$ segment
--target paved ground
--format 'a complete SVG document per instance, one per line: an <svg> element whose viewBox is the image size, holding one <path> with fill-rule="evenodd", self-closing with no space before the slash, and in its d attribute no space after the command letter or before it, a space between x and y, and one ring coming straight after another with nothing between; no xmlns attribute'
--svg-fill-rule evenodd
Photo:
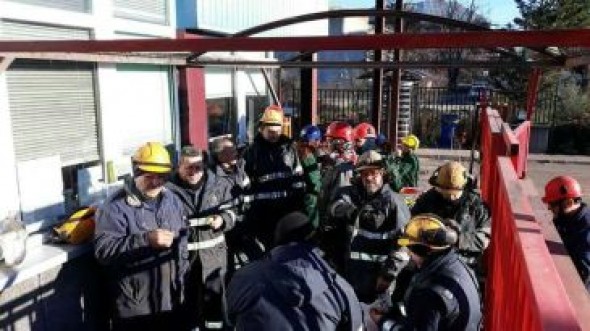
<svg viewBox="0 0 590 331"><path fill-rule="evenodd" d="M545 183L552 178L559 175L569 175L574 177L580 181L584 194L584 200L590 203L590 157L586 156L570 156L531 154L529 158L527 177L533 181L540 194L542 194ZM449 150L421 149L418 153L421 164L421 170L419 187L424 188L429 188L427 181L433 171L447 160L456 160L461 162L467 167L469 166L470 156L470 151L460 150ZM474 166L474 173L478 174L479 164L477 161Z"/></svg>

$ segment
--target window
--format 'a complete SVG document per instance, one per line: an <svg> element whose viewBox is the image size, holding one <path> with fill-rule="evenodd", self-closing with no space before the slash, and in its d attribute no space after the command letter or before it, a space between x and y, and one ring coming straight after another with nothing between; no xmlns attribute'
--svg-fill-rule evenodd
<svg viewBox="0 0 590 331"><path fill-rule="evenodd" d="M247 128L247 132L248 138L246 139L250 142L253 141L257 131L258 125L258 121L261 117L264 110L269 104L268 96L254 96L250 95L246 96L246 100Z"/></svg>
<svg viewBox="0 0 590 331"><path fill-rule="evenodd" d="M91 1L89 0L33 0L8 0L10 1L30 5L34 5L48 8L59 9L76 12L87 13L91 13Z"/></svg>
<svg viewBox="0 0 590 331"><path fill-rule="evenodd" d="M166 25L169 23L168 15L169 13L169 9L168 0L114 0L115 14L116 17L145 22Z"/></svg>
<svg viewBox="0 0 590 331"><path fill-rule="evenodd" d="M236 124L235 113L233 109L232 97L225 97L223 98L212 98L206 100L207 107L209 134L210 138L228 134L235 136L235 130Z"/></svg>

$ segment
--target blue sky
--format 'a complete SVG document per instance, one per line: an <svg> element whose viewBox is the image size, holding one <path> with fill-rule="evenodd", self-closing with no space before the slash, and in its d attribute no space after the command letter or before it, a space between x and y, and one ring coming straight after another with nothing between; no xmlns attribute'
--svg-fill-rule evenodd
<svg viewBox="0 0 590 331"><path fill-rule="evenodd" d="M481 8L481 13L485 16L491 19L492 23L496 25L504 25L509 22L511 22L513 18L519 15L518 9L515 4L514 0L476 0L476 4ZM330 4L353 8L363 8L374 7L375 1L373 0L330 0ZM460 0L464 3L470 3L470 0ZM410 0L406 0L407 3Z"/></svg>

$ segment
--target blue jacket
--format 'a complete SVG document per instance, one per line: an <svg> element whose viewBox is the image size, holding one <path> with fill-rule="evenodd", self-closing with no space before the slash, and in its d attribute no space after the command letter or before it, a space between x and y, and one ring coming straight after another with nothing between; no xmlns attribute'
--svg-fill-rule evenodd
<svg viewBox="0 0 590 331"><path fill-rule="evenodd" d="M590 292L590 209L586 204L582 204L582 206L574 215L558 217L554 221L557 229L561 236L565 246L572 259L577 270L585 284L587 290Z"/></svg>
<svg viewBox="0 0 590 331"><path fill-rule="evenodd" d="M132 184L116 192L105 201L98 211L94 241L94 252L98 262L106 267L111 298L114 302L115 316L125 318L148 315L175 310L182 302L183 277L188 267L188 253L186 249L187 232L180 202L170 191L163 189L159 204L149 204L139 198ZM148 232L158 228L167 229L175 233L173 245L168 249L154 249L150 247L147 236Z"/></svg>
<svg viewBox="0 0 590 331"><path fill-rule="evenodd" d="M237 271L228 288L228 303L230 318L235 324L237 330L276 331L303 330L358 330L362 328L363 322L361 307L350 285L334 272L320 256L319 250L306 243L292 243L274 248L266 259L256 261Z"/></svg>

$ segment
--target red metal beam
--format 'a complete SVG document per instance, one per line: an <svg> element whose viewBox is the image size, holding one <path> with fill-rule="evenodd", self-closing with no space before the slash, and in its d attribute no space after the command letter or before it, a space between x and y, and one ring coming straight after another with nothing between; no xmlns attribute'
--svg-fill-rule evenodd
<svg viewBox="0 0 590 331"><path fill-rule="evenodd" d="M590 29L572 29L568 30L524 31L485 31L469 32L408 34L390 35L359 35L327 37L279 37L257 38L246 37L230 38L206 38L194 40L186 39L119 40L83 41L9 41L0 42L0 52L66 52L89 53L116 52L198 52L221 51L309 51L332 50L403 49L477 48L504 47L542 47L546 46L565 47L579 47L590 48Z"/></svg>
<svg viewBox="0 0 590 331"><path fill-rule="evenodd" d="M204 70L203 68L185 68L179 68L179 97L182 139L182 144L192 144L199 148L208 149L208 117L206 104ZM198 36L180 32L177 37L180 38L199 38Z"/></svg>
<svg viewBox="0 0 590 331"><path fill-rule="evenodd" d="M530 72L529 76L527 88L527 103L526 105L527 115L526 119L529 121L531 120L535 110L536 106L538 90L538 86L540 81L541 75L541 71L539 68L535 68Z"/></svg>

